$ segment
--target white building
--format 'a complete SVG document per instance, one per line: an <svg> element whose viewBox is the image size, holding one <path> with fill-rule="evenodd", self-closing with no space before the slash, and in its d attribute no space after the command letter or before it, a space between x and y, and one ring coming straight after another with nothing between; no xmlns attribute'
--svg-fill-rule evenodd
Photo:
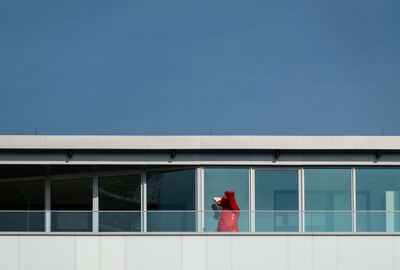
<svg viewBox="0 0 400 270"><path fill-rule="evenodd" d="M106 270L161 269L305 269L333 269L394 270L400 268L400 137L379 136L198 136L0 136L0 270L60 270L97 269ZM220 213L213 209L213 197L221 197L226 190L235 191L240 213L238 224L240 232L216 232Z"/></svg>

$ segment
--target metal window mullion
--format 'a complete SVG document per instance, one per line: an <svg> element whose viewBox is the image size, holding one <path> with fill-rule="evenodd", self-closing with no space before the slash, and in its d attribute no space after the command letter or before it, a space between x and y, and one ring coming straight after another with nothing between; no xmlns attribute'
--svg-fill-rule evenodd
<svg viewBox="0 0 400 270"><path fill-rule="evenodd" d="M203 230L203 219L204 219L203 215L204 211L204 207L203 198L204 198L203 193L203 169L204 168L200 167L196 169L196 220L196 225L197 223L196 230L198 232L202 232Z"/></svg>
<svg viewBox="0 0 400 270"><path fill-rule="evenodd" d="M47 177L45 180L45 232L50 232L51 230L51 188L50 179Z"/></svg>
<svg viewBox="0 0 400 270"><path fill-rule="evenodd" d="M205 222L205 215L204 198L204 168L202 165L200 168L200 181L201 199L200 205L201 209L201 232L204 232Z"/></svg>
<svg viewBox="0 0 400 270"><path fill-rule="evenodd" d="M146 232L147 230L147 176L146 172L143 172L141 175L141 230L142 232Z"/></svg>
<svg viewBox="0 0 400 270"><path fill-rule="evenodd" d="M357 231L356 216L356 194L356 169L353 167L351 171L351 197L352 221L352 232L356 232Z"/></svg>
<svg viewBox="0 0 400 270"><path fill-rule="evenodd" d="M99 184L98 177L99 176L94 176L93 179L93 185L92 204L92 226L93 232L99 232L99 187L98 182Z"/></svg>
<svg viewBox="0 0 400 270"><path fill-rule="evenodd" d="M304 173L304 169L303 167L299 169L299 176L298 174L299 180L299 232L305 232L305 186Z"/></svg>
<svg viewBox="0 0 400 270"><path fill-rule="evenodd" d="M255 232L255 187L255 169L252 167L250 167L249 170L249 208L250 212L249 219L249 224L250 232Z"/></svg>

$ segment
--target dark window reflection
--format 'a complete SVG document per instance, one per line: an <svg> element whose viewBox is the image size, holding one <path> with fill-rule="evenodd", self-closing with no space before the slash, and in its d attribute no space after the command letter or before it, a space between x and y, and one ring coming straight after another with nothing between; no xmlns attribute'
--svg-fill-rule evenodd
<svg viewBox="0 0 400 270"><path fill-rule="evenodd" d="M0 231L44 231L44 214L43 210L45 205L44 201L45 197L44 192L44 181L40 180L41 181L30 181L8 182L0 183L0 211Z"/></svg>
<svg viewBox="0 0 400 270"><path fill-rule="evenodd" d="M85 179L78 179L54 181L51 182L51 204L52 216L51 223L52 231L92 231L92 178L87 178Z"/></svg>
<svg viewBox="0 0 400 270"><path fill-rule="evenodd" d="M141 175L128 175L126 176L121 176L99 177L99 190L100 228L99 226L100 231L141 231L141 213L139 212L141 208Z"/></svg>
<svg viewBox="0 0 400 270"><path fill-rule="evenodd" d="M99 178L99 204L100 210L141 210L141 192L140 188L141 182L141 175L129 175L127 176L117 176L103 177Z"/></svg>
<svg viewBox="0 0 400 270"><path fill-rule="evenodd" d="M44 210L44 181L20 181L18 182L6 182L0 183L0 210Z"/></svg>
<svg viewBox="0 0 400 270"><path fill-rule="evenodd" d="M188 170L168 171L147 173L147 210L149 211L147 215L148 231L195 231L195 169L189 169Z"/></svg>

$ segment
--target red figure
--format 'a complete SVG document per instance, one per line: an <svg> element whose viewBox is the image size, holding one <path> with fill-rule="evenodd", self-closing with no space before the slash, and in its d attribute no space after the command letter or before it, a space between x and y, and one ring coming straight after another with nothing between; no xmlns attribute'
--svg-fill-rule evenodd
<svg viewBox="0 0 400 270"><path fill-rule="evenodd" d="M240 210L236 202L235 197L235 192L233 191L226 191L225 194L217 203L223 210L219 219L218 228L218 232L239 232L238 223L239 216L240 214Z"/></svg>

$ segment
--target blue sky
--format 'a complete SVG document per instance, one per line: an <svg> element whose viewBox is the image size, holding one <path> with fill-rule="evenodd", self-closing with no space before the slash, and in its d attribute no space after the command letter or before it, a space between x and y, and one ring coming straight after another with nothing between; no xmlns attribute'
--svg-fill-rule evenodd
<svg viewBox="0 0 400 270"><path fill-rule="evenodd" d="M288 1L284 0L242 1L166 1L162 0L124 1L106 1L2 0L0 4L0 134L34 134L36 128L39 134L207 134L219 134L314 135L380 135L383 127L385 135L400 135L400 0L364 1Z"/></svg>

